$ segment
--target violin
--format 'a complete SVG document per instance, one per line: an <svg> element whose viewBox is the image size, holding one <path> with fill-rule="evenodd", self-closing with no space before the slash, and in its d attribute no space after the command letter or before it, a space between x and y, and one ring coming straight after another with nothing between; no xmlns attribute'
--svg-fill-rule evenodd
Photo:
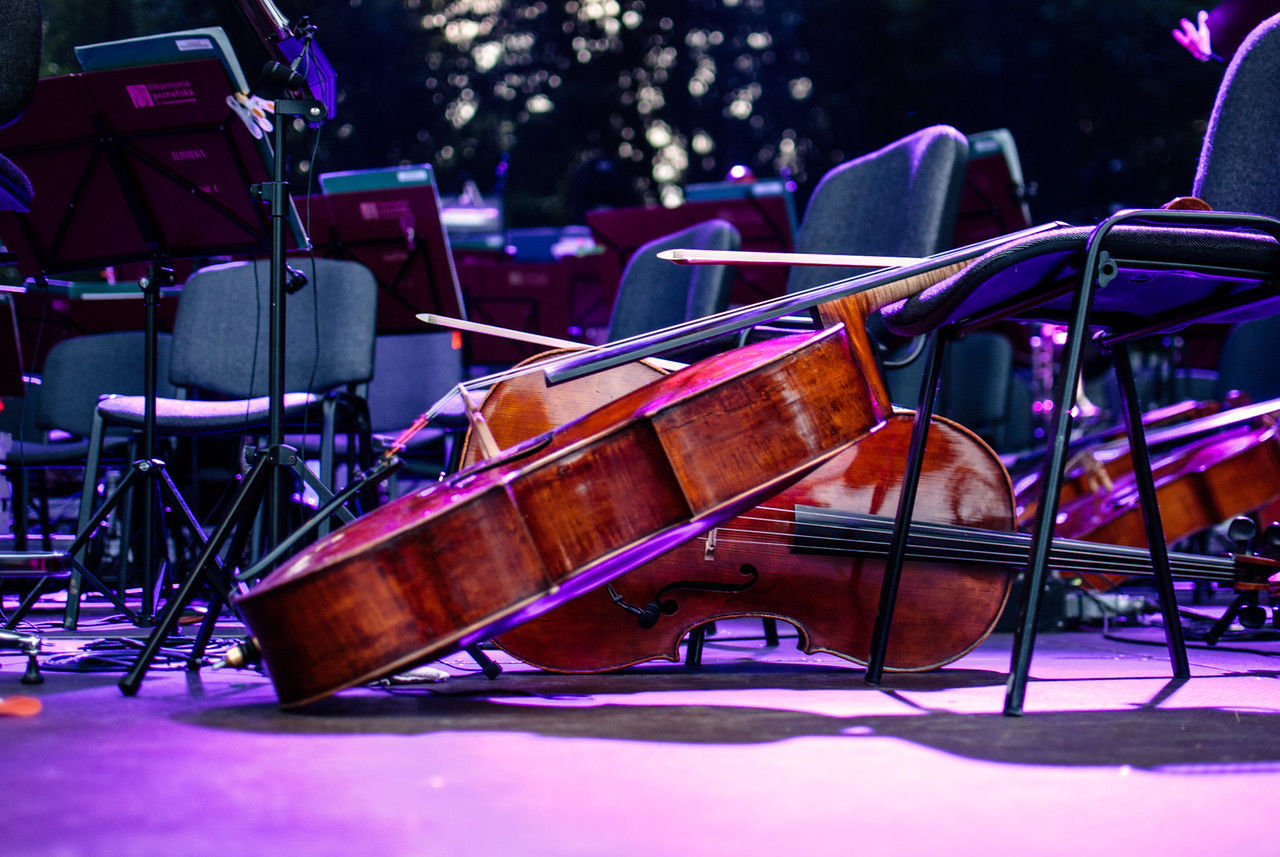
<svg viewBox="0 0 1280 857"><path fill-rule="evenodd" d="M841 326L816 333L778 339L719 354L622 395L582 417L522 442L431 486L381 506L312 544L235 599L284 707L304 705L342 689L375 680L488 639L593 588L760 503L861 437L883 419L868 392L868 379Z"/></svg>

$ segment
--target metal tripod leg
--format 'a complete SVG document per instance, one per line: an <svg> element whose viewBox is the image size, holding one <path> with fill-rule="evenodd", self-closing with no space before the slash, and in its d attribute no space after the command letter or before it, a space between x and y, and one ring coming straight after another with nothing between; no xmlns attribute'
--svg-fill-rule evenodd
<svg viewBox="0 0 1280 857"><path fill-rule="evenodd" d="M216 558L224 543L231 538L226 556L228 566L234 564L243 553L257 512L265 498L279 496L277 487L282 468L290 469L313 488L325 502L333 501L333 495L306 467L298 451L282 443L259 452L226 515L211 535L190 574L167 604L158 623L132 666L118 684L125 695L135 695L147 670L165 640L177 627L179 619L202 583L209 583L217 594L210 604L198 636L198 646L193 649L189 664L197 663L211 634L216 615L230 599L229 583L221 576L212 576L209 572L223 570ZM353 518L346 509L334 511L348 521Z"/></svg>
<svg viewBox="0 0 1280 857"><path fill-rule="evenodd" d="M118 505L130 496L130 491L140 483L149 490L156 487L171 509L177 510L197 540L203 543L205 539L203 529L170 476L164 461L157 459L135 461L124 478L103 504L83 525L67 551L82 569L84 551L92 535ZM63 624L67 630L74 630L78 623L80 589L76 573L68 589L68 598ZM150 620L152 613L146 609L139 617L126 609L132 623L142 624ZM96 586L111 598L109 591L94 577ZM143 592L144 600L155 597L154 593ZM154 539L153 530L148 526L146 537ZM154 557L144 553L144 562L153 561ZM121 602L111 599L120 606Z"/></svg>
<svg viewBox="0 0 1280 857"><path fill-rule="evenodd" d="M1126 404L1125 418L1130 444L1133 473L1138 486L1144 523L1156 579L1158 595L1165 627L1166 641L1174 679L1185 679L1190 677L1189 665L1169 562L1148 447L1146 441L1128 347L1120 344L1115 350L1116 370Z"/></svg>
<svg viewBox="0 0 1280 857"><path fill-rule="evenodd" d="M267 487L271 455L264 453L259 455L249 473L244 480L228 512L211 535L191 571L179 589L169 600L156 625L136 660L118 684L125 695L135 695L147 670L167 637L176 629L182 612L190 602L201 583L209 582L220 595L229 595L222 580L215 582L208 574L209 566L216 565L216 555L231 534L237 535L233 547L242 548L250 525ZM234 554L228 552L228 562L233 562Z"/></svg>
<svg viewBox="0 0 1280 857"><path fill-rule="evenodd" d="M929 427L941 372L941 356L946 343L943 335L936 333L931 336L926 364L923 375L918 407L914 420L909 450L892 537L883 573L879 602L872 637L865 678L868 683L879 684L882 678L892 620L901 574L905 560L907 538L922 468Z"/></svg>
<svg viewBox="0 0 1280 857"><path fill-rule="evenodd" d="M60 556L70 561L75 567L73 574L77 574L89 581L93 587L100 591L132 622L137 622L137 615L127 607L123 600L108 587L95 575L70 554ZM41 578L28 594L22 600L12 616L3 626L5 630L13 630L33 607L35 602L48 588L48 583L54 577L46 576Z"/></svg>
<svg viewBox="0 0 1280 857"><path fill-rule="evenodd" d="M63 624L65 629L74 630L78 623L81 578L88 579L92 586L108 598L135 625L141 624L146 620L127 606L121 597L115 593L85 566L83 558L85 549L94 532L129 494L136 485L154 480L172 508L177 509L198 540L204 541L203 530L170 477L162 460L139 460L134 462L126 476L100 508L83 522L79 532L66 551L75 566L68 584L68 592ZM38 582L21 602L15 615L5 627L10 627L30 610L38 598L49 589L50 578L45 578Z"/></svg>

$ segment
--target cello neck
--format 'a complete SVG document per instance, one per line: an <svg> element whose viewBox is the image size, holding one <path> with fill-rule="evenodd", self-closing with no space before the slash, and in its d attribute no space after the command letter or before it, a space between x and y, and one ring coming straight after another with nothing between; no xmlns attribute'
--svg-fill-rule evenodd
<svg viewBox="0 0 1280 857"><path fill-rule="evenodd" d="M877 366L870 341L864 333L867 319L871 314L883 307L916 294L966 268L970 262L966 261L943 266L905 277L874 288L845 295L818 305L817 309L824 328L843 323L848 331L857 331L848 339L860 366ZM868 385L874 398L885 414L893 408L885 379L878 373L868 373Z"/></svg>
<svg viewBox="0 0 1280 857"><path fill-rule="evenodd" d="M866 290L844 295L818 305L825 326L829 326L837 321L854 322L860 325L873 313L884 307L917 294L935 284L963 271L971 263L967 260L924 271Z"/></svg>

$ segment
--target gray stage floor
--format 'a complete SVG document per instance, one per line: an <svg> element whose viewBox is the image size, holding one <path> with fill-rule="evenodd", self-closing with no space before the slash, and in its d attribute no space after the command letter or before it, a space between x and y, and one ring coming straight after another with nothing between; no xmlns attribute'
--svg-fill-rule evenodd
<svg viewBox="0 0 1280 857"><path fill-rule="evenodd" d="M35 716L0 718L5 795L0 852L9 857L262 854L483 855L1017 854L1279 854L1270 799L1280 792L1280 644L1266 641L1192 647L1193 680L1174 687L1158 630L1135 627L1121 643L1090 630L1040 636L1023 718L1000 716L1011 639L1001 633L950 667L930 674L890 675L879 689L863 683L861 670L835 658L802 656L787 638L775 649L751 638L759 623L733 621L708 640L703 669L664 665L599 676L557 676L530 670L496 652L506 671L494 681L477 674L468 656L448 658L449 679L429 686L348 691L296 714L277 710L270 682L255 672L152 670L135 699L116 688L119 671L86 674L56 670L106 627L50 636L44 685L20 686L23 658L0 655L0 695L30 694L44 704Z"/></svg>

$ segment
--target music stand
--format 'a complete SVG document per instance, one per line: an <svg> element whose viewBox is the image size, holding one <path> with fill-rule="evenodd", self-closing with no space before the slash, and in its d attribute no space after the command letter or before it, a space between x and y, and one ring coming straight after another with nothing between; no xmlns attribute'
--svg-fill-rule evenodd
<svg viewBox="0 0 1280 857"><path fill-rule="evenodd" d="M268 388L269 411L268 446L258 451L251 469L242 482L227 514L207 540L189 575L170 600L139 655L118 685L125 695L135 695L148 668L169 633L176 628L181 611L192 598L201 580L207 580L215 589L188 660L189 668L195 669L212 634L217 616L231 595L224 581L206 577L207 568L218 565L217 554L225 542L228 546L227 557L238 557L247 543L249 524L263 500L267 499L268 536L273 546L281 544L282 468L289 468L319 494L324 505L311 522L335 514L349 521L354 517L341 505L345 497L336 497L307 469L298 451L283 442L284 402L284 326L286 223L294 210L285 178L283 154L274 159L271 179L255 185L257 196L268 204L270 228L269 379ZM315 98L276 98L273 137L275 151L284 153L287 117L299 117L314 125L326 117L325 108ZM260 572L255 568L252 575L243 573L236 578L243 583Z"/></svg>
<svg viewBox="0 0 1280 857"><path fill-rule="evenodd" d="M267 248L268 221L249 186L267 179L265 156L239 116L226 103L233 90L219 60L206 59L67 75L40 80L31 106L19 121L0 132L0 143L39 189L28 214L4 213L0 225L8 246L18 254L18 270L44 284L49 274L141 262L149 263L151 272L140 281L146 309L145 402L142 454L116 490L77 535L67 552L80 561L92 533L136 483L152 483L180 513L199 541L207 542L202 529L155 452L157 298L167 276L165 265L171 259L260 252ZM143 600L139 622L149 623L154 614L157 585L156 566L155 491L144 491ZM80 580L72 575L64 626L75 628ZM43 588L38 585L19 610L28 609Z"/></svg>
<svg viewBox="0 0 1280 857"><path fill-rule="evenodd" d="M421 330L417 315L426 312L466 319L465 306L441 216L435 183L428 182L387 188L323 193L297 201L298 208L309 210L312 241L319 256L358 261L372 271L381 290L376 326L379 333Z"/></svg>
<svg viewBox="0 0 1280 857"><path fill-rule="evenodd" d="M585 217L596 242L606 249L602 271L606 283L616 285L627 262L639 247L651 240L711 219L726 219L740 231L742 249L772 252L789 252L794 249L793 216L789 195L783 194L755 194L749 185L742 185L740 194L717 199L688 201L676 208L647 206L587 211ZM786 269L767 266L741 266L735 273L735 285L731 299L735 303L752 303L785 293Z"/></svg>

